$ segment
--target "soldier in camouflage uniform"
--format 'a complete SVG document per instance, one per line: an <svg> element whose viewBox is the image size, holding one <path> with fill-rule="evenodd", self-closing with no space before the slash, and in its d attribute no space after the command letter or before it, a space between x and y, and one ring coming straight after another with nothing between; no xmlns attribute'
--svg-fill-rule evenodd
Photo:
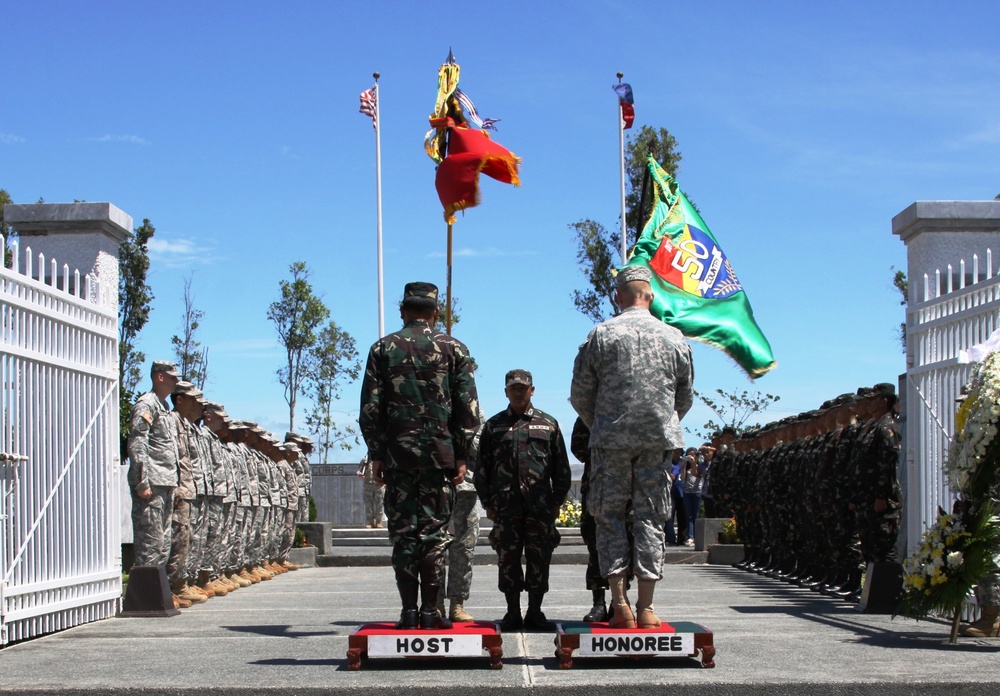
<svg viewBox="0 0 1000 696"><path fill-rule="evenodd" d="M152 390L140 396L132 410L128 449L130 463L128 481L132 498L132 517L134 533L134 566L166 565L169 557L172 535L171 531L174 489L178 483L178 449L175 423L171 418L165 401L181 377L173 363L155 360L151 369Z"/></svg>
<svg viewBox="0 0 1000 696"><path fill-rule="evenodd" d="M896 423L896 398L894 385L883 383L874 387L872 425L863 455L856 461L857 469L854 473L857 484L856 511L862 557L865 563L895 561L901 502L901 495L897 477L897 470L901 446L901 440Z"/></svg>
<svg viewBox="0 0 1000 696"><path fill-rule="evenodd" d="M469 599L473 572L473 564L475 549L479 534L479 512L477 508L478 498L474 484L475 472L478 467L481 427L474 438L467 462L467 473L464 481L456 487L456 498L452 515L453 541L448 550L447 565L447 597L450 603L449 612L449 619L453 621L474 621L473 617L465 610L464 603Z"/></svg>
<svg viewBox="0 0 1000 696"><path fill-rule="evenodd" d="M531 405L534 388L531 373L526 370L514 369L505 376L505 393L509 402L509 407L488 420L481 434L478 469L475 479L476 490L489 518L494 522L492 540L498 555L498 588L505 596L508 608L501 625L503 631L515 631L523 627L536 630L551 630L555 625L547 620L541 608L544 595L548 592L549 569L552 553L559 540L555 520L570 488L572 476L563 437L556 419ZM522 620L519 594L527 590L529 601L528 609ZM526 562L526 571L521 568L522 552Z"/></svg>
<svg viewBox="0 0 1000 696"><path fill-rule="evenodd" d="M362 457L358 470L357 475L363 482L363 495L365 522L365 528L381 528L384 506L385 484L375 482L370 458L367 454Z"/></svg>
<svg viewBox="0 0 1000 696"><path fill-rule="evenodd" d="M614 606L613 627L658 627L660 623L651 606L655 584L661 577L665 524L670 515L670 470L664 463L664 453L685 444L679 422L692 405L693 375L690 349L679 331L657 320L648 312L652 296L649 268L629 265L618 272L616 294L622 313L594 328L580 348L574 367L570 402L591 433L590 441L592 464L588 505L597 523L598 549L602 575L608 578ZM632 613L625 591L625 573L630 564L638 580L637 616ZM634 516L634 549L630 549L626 532L627 503L631 499Z"/></svg>
<svg viewBox="0 0 1000 696"><path fill-rule="evenodd" d="M400 306L403 329L379 339L369 350L361 393L359 425L373 463L375 480L387 484L385 501L390 538L393 543L392 560L403 608L397 627L401 629L450 627L450 623L436 608L444 556L451 539L447 532L455 496L455 486L464 480L467 456L479 421L478 400L470 355L465 344L434 329L438 316L438 288L430 283L408 283ZM418 612L418 589L421 596Z"/></svg>

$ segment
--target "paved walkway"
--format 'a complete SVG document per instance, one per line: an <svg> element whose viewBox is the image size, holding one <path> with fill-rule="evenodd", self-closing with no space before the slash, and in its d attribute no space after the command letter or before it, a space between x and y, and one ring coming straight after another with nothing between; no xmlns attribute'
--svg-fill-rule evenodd
<svg viewBox="0 0 1000 696"><path fill-rule="evenodd" d="M396 691L401 694L490 694L530 688L550 693L755 695L760 694L995 694L1000 676L1000 639L961 639L957 645L947 644L948 626L944 621L921 621L858 613L850 606L780 582L724 566L666 565L655 603L662 619L698 622L715 632L716 668L703 670L697 660L684 658L577 658L572 670L559 670L551 635L521 633L505 636L503 670L488 670L488 657L423 660L367 659L359 673L346 670L347 635L361 622L398 618L398 602L391 571L386 568L312 568L290 573L187 610L172 618L106 620L0 649L0 694L328 694ZM550 618L578 620L589 608L589 593L583 589L583 566L561 565L552 568L552 588L544 607ZM468 608L479 619L496 619L503 613L503 598L495 589L496 566L478 567Z"/></svg>

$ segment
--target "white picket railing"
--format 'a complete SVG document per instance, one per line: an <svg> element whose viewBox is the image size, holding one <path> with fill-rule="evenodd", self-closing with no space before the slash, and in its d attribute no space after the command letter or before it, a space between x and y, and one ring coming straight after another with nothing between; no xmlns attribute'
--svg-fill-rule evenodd
<svg viewBox="0 0 1000 696"><path fill-rule="evenodd" d="M0 268L0 545L0 645L115 615L121 604L121 534L120 530L117 288L107 289L91 275L83 275L25 249L23 254L13 242L14 268Z"/></svg>
<svg viewBox="0 0 1000 696"><path fill-rule="evenodd" d="M980 269L979 257L973 256L970 274L965 260L960 261L957 270L950 264L946 271L911 279L922 299L907 308L907 320L906 477L906 526L908 554L916 548L923 533L935 520L938 507L950 510L955 497L944 472L945 459L954 434L954 419L962 389L971 375L972 365L959 362L959 352L985 341L1000 324L1000 277L994 273L991 250L987 250L984 269Z"/></svg>

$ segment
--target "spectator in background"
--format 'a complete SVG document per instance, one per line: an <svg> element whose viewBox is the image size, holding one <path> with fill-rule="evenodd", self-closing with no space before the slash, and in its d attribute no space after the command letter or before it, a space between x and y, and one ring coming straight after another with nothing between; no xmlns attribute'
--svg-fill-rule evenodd
<svg viewBox="0 0 1000 696"><path fill-rule="evenodd" d="M687 449L680 465L680 478L683 483L683 504L687 519L687 537L684 545L694 547L694 529L701 503L701 496L704 479L703 462L698 450L692 447Z"/></svg>
<svg viewBox="0 0 1000 696"><path fill-rule="evenodd" d="M679 448L672 451L672 462L671 469L672 481L671 486L672 514L668 524L673 531L673 544L678 545L684 545L688 538L687 515L684 506L684 485L681 475L681 466L684 453L683 449Z"/></svg>
<svg viewBox="0 0 1000 696"><path fill-rule="evenodd" d="M714 500L711 487L712 475L712 464L714 460L715 450L711 445L706 444L701 447L700 452L703 462L704 478L701 497L704 510L704 515L707 519L716 517Z"/></svg>

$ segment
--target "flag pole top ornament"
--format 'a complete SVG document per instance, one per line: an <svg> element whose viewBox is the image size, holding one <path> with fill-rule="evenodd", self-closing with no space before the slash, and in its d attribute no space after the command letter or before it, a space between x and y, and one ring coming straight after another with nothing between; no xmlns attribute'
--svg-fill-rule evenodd
<svg viewBox="0 0 1000 696"><path fill-rule="evenodd" d="M728 259L699 213L688 200L675 181L650 155L646 161L653 186L654 206L627 263L619 272L636 265L646 267L651 271L654 296L650 311L664 322L677 328L686 336L721 349L731 357L754 379L777 366L770 345L757 325L747 296Z"/></svg>
<svg viewBox="0 0 1000 696"><path fill-rule="evenodd" d="M380 73L376 71L377 72L373 72L373 78L377 81L380 77Z"/></svg>
<svg viewBox="0 0 1000 696"><path fill-rule="evenodd" d="M425 134L424 144L425 152L438 165L435 185L444 210L445 221L451 224L455 222L455 212L479 205L479 179L480 172L505 183L520 186L518 168L521 160L505 148L491 140L485 129L497 130L494 125L499 119L481 118L471 98L459 89L460 67L450 47L446 63L440 66L438 74L438 91L433 112L429 117L431 129ZM471 121L477 128L470 127Z"/></svg>

